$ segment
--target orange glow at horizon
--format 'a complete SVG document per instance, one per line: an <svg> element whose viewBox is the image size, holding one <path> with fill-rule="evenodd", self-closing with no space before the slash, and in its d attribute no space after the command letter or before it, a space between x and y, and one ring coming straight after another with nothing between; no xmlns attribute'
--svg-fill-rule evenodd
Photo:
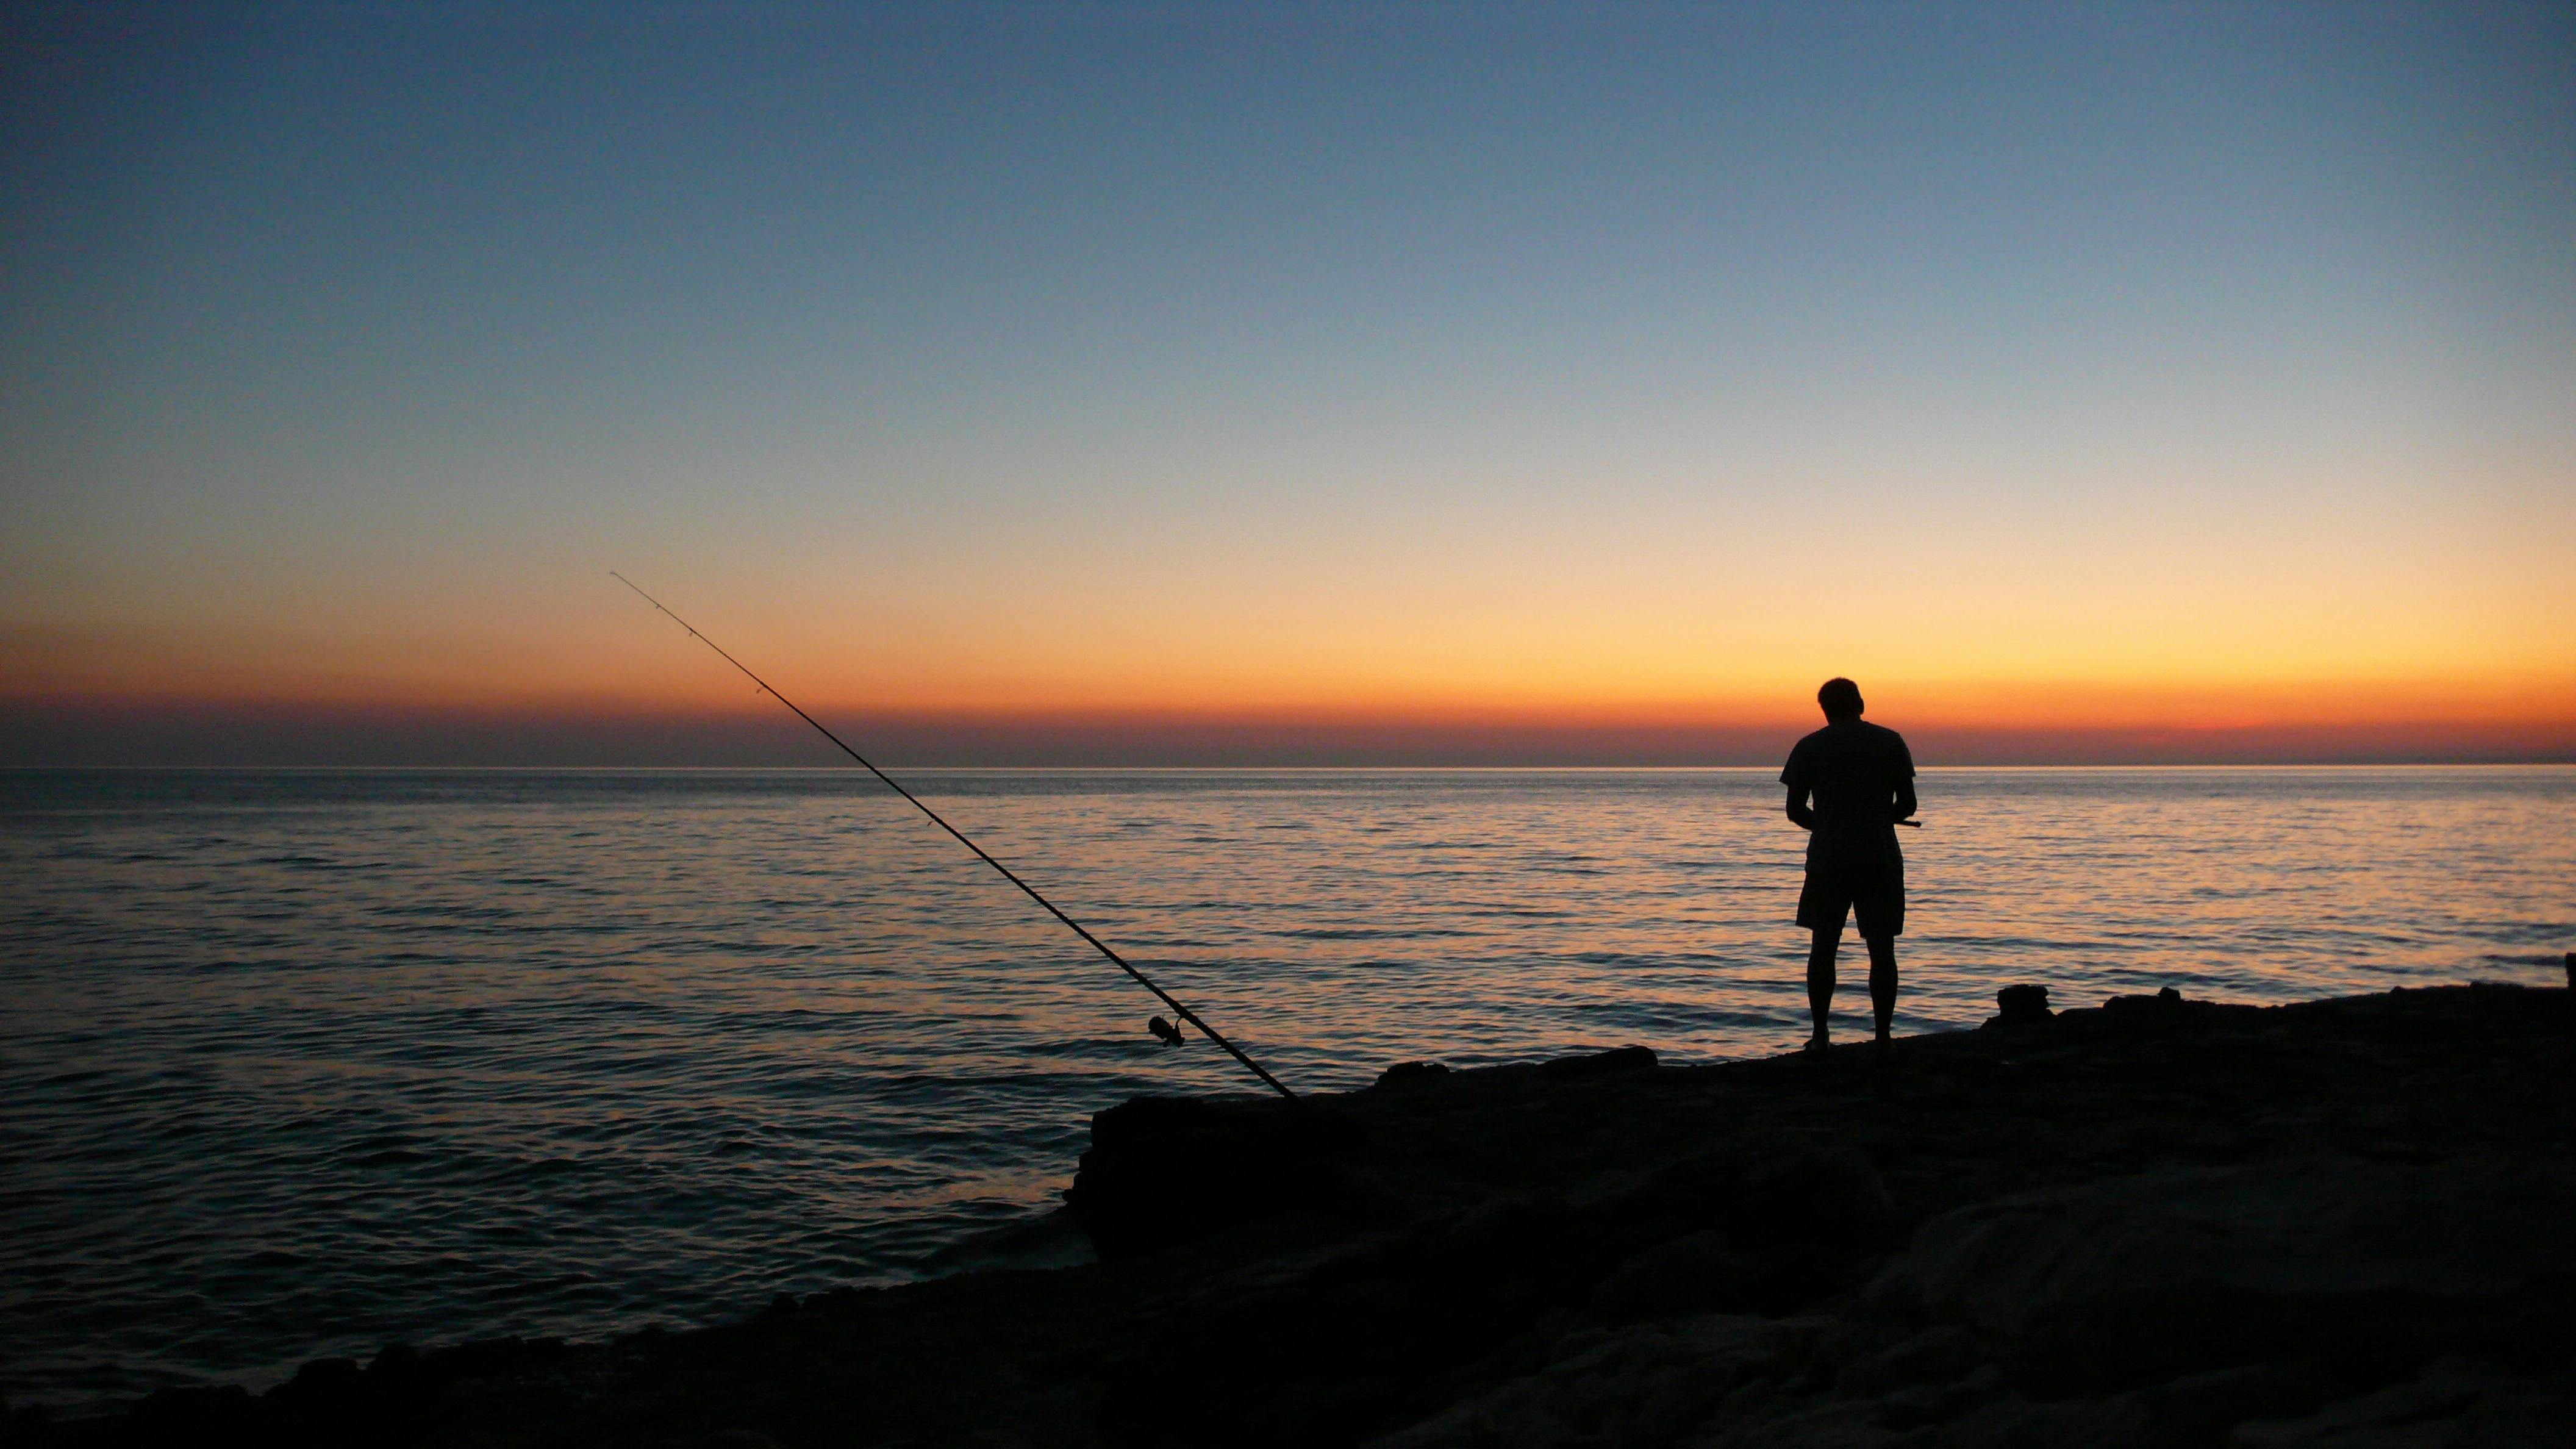
<svg viewBox="0 0 2576 1449"><path fill-rule="evenodd" d="M1583 666L1506 681L1461 668L1446 678L1394 679L1370 670L1249 681L1238 672L1109 674L1092 681L1014 678L993 665L904 689L873 687L884 662L865 658L835 668L799 657L780 662L732 641L773 683L819 715L944 718L1078 725L1244 723L1401 727L1431 732L1499 726L1568 730L1807 729L1816 718L1811 693L1827 670L1772 667L1686 692L1667 679L1623 680ZM432 716L527 715L760 720L778 709L702 646L648 616L638 638L605 645L587 656L430 642L343 655L326 667L313 649L203 655L143 648L83 653L62 640L8 639L0 705L349 707ZM1879 672L1855 665L1833 670L1861 680L1873 717L1910 729L2206 732L2268 728L2469 727L2546 739L2576 739L2576 673L2370 677L2241 676L2010 678Z"/></svg>
<svg viewBox="0 0 2576 1449"><path fill-rule="evenodd" d="M1498 729L1581 732L1804 729L1822 677L1857 678L1879 719L1905 729L2194 735L2228 731L2397 730L2435 754L2449 736L2552 752L2576 739L2576 591L2555 550L2576 509L2547 489L2503 505L2281 521L2228 535L2164 528L2128 495L2107 494L2096 522L2004 521L1934 489L1903 536L1853 536L1834 559L1776 541L1798 533L1776 499L1724 509L1636 491L1584 514L1551 504L1507 518L1404 501L1329 529L1210 524L1183 513L1119 535L994 527L966 542L817 531L753 565L738 546L705 559L667 538L620 561L646 587L809 709L832 716L1003 721L1027 731L1206 724L1400 729L1425 738ZM548 534L465 556L334 556L310 574L199 561L117 588L67 588L54 605L0 623L0 707L324 707L459 716L758 719L773 708L720 659Z"/></svg>

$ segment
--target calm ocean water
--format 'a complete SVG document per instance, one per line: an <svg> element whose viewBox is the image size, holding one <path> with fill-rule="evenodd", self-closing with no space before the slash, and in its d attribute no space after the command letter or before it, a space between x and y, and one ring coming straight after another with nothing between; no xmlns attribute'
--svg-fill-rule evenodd
<svg viewBox="0 0 2576 1449"><path fill-rule="evenodd" d="M935 1271L943 1244L1037 1217L1069 1177L1093 1111L1143 1091L1243 1091L1250 1081L1209 1044L1163 1049L1143 1029L1156 1004L881 787L847 772L16 772L0 775L0 1371L11 1399L75 1403L205 1379L270 1382L307 1357L510 1332L580 1336L735 1316L774 1295ZM1791 925L1802 844L1768 771L926 772L910 778L941 810L1300 1088L1355 1088L1399 1058L1485 1064L1642 1041L1675 1061L1777 1052L1803 1036L1802 935ZM1928 771L1922 831L1905 833L1912 893L1901 1032L1974 1025L2001 984L2044 981L2063 1005L2173 984L2189 995L2266 1002L2473 978L2555 983L2576 936L2576 768ZM1865 1001L1846 979L1844 1032L1862 1031Z"/></svg>

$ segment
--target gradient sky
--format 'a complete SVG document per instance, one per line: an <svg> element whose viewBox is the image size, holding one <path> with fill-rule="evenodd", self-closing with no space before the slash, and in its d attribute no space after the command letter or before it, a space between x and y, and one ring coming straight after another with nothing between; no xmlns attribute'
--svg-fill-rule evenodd
<svg viewBox="0 0 2576 1449"><path fill-rule="evenodd" d="M622 569L813 708L920 760L1671 761L1769 758L1811 719L1815 682L1845 672L1934 759L2576 758L2576 6L661 6L9 7L0 38L0 760L797 760L814 758L736 676L606 577Z"/></svg>

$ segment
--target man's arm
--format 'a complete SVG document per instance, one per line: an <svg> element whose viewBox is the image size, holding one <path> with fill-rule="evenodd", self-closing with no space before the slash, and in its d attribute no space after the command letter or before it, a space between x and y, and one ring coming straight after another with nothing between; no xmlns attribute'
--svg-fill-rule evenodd
<svg viewBox="0 0 2576 1449"><path fill-rule="evenodd" d="M1891 731L1885 736L1893 749L1893 762L1896 781L1894 795L1892 821L1911 823L1919 807L1914 788L1915 769L1909 748L1901 736Z"/></svg>
<svg viewBox="0 0 2576 1449"><path fill-rule="evenodd" d="M1812 832L1815 827L1815 818L1808 804L1813 774L1809 741L1802 740L1792 750L1784 766L1780 779L1787 788L1786 812L1789 818L1803 828Z"/></svg>

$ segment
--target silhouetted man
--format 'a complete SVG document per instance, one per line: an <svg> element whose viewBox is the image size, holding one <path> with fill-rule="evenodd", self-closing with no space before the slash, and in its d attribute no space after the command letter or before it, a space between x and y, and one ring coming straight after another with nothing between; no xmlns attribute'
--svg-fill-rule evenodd
<svg viewBox="0 0 2576 1449"><path fill-rule="evenodd" d="M1852 680L1837 677L1822 685L1816 697L1829 723L1795 745L1780 777L1787 788L1787 816L1811 832L1797 921L1813 932L1807 982L1814 1028L1808 1050L1820 1050L1827 1044L1838 946L1846 915L1854 915L1871 960L1869 983L1877 1040L1887 1040L1897 988L1894 938L1902 932L1905 906L1902 857L1894 825L1917 809L1910 753L1899 733L1863 721L1863 698Z"/></svg>

